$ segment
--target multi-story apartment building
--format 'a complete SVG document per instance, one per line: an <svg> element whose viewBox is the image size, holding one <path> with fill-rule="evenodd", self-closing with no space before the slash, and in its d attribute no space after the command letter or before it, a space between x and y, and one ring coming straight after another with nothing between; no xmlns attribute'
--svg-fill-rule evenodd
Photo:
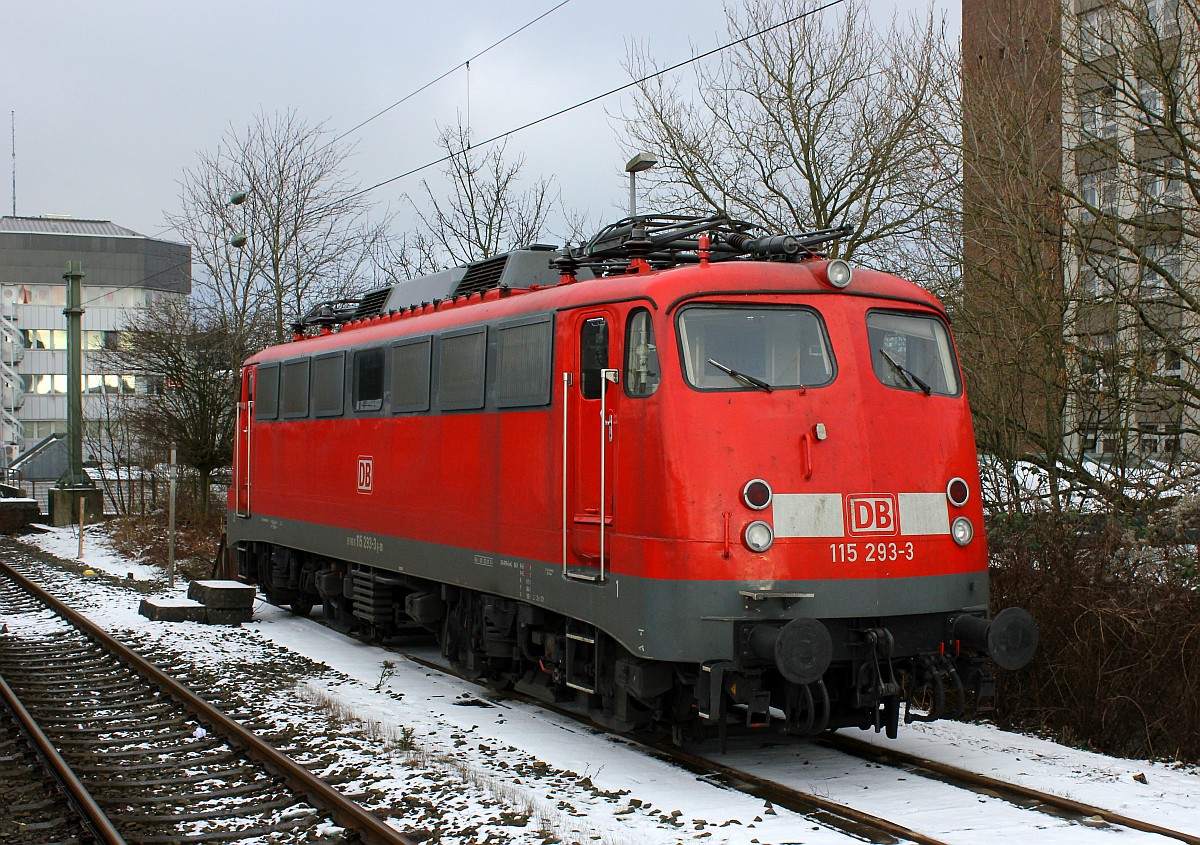
<svg viewBox="0 0 1200 845"><path fill-rule="evenodd" d="M995 390L973 394L985 423L1022 430L1016 450L1110 459L1147 456L1165 460L1199 453L1200 286L1193 284L1200 236L1194 219L1200 197L1199 7L1187 0L963 0L963 70L965 159L964 214L967 304L976 303L977 364L995 363L1002 375Z"/></svg>
<svg viewBox="0 0 1200 845"><path fill-rule="evenodd" d="M103 416L98 410L106 395L144 393L146 386L109 364L103 365L86 351L115 347L118 332L127 326L138 309L151 308L166 298L188 295L191 283L191 247L147 237L108 221L84 220L61 216L25 217L0 216L0 434L6 463L50 434L65 431L67 373L65 272L68 260L81 262L83 274L84 417L94 436Z"/></svg>
<svg viewBox="0 0 1200 845"><path fill-rule="evenodd" d="M1072 304L1069 335L1076 346L1080 389L1072 392L1072 445L1080 451L1113 456L1132 453L1167 460L1200 452L1194 397L1200 339L1195 279L1196 145L1200 138L1195 116L1200 97L1196 85L1197 60L1195 8L1183 13L1177 0L1075 0L1064 22L1063 71L1069 92L1063 136L1065 189L1072 202L1067 231L1067 278Z"/></svg>

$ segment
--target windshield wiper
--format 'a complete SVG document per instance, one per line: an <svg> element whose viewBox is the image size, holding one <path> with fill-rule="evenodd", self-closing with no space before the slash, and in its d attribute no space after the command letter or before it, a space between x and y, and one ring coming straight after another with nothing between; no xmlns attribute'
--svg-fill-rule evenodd
<svg viewBox="0 0 1200 845"><path fill-rule="evenodd" d="M927 396L932 394L932 388L920 378L900 364L884 349L880 347L879 352L885 359L893 369L904 381L911 388L920 388Z"/></svg>
<svg viewBox="0 0 1200 845"><path fill-rule="evenodd" d="M706 361L732 377L749 385L768 392L773 392L773 386L762 380L735 370L710 358Z"/></svg>

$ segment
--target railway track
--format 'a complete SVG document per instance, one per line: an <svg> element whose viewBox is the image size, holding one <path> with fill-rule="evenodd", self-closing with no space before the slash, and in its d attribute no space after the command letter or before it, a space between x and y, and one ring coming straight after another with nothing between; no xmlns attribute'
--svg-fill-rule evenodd
<svg viewBox="0 0 1200 845"><path fill-rule="evenodd" d="M869 811L875 808L864 791L863 801L837 796L781 783L772 776L758 776L738 764L733 753L731 766L718 756L687 753L671 747L647 747L639 738L626 736L625 740L706 780L770 802L779 809L801 814L815 825L844 832L860 840L884 843L907 841L926 843L963 843L964 834L941 834L933 823L926 827L924 816L902 823ZM965 793L977 795L980 806L1011 804L1010 810L1022 812L1041 811L1056 817L1054 824L1078 825L1079 840L1086 843L1088 835L1105 835L1116 831L1099 830L1095 827L1129 827L1137 842L1152 842L1155 835L1187 843L1200 843L1200 837L1127 817L1099 807L1090 806L929 761L917 759L891 748L880 748L836 733L818 745L866 762L868 768L886 767L901 777L881 773L883 778L902 781L911 773L946 784ZM463 677L436 659L401 651L406 657L437 673ZM523 696L489 690L486 698L533 701ZM560 714L593 727L572 710L557 709ZM0 591L0 616L9 599ZM0 755L4 755L4 734L0 730ZM4 780L0 776L0 795L4 795ZM9 841L0 826L0 841ZM535 701L538 708L546 708L545 702ZM57 841L69 841L69 837L58 836Z"/></svg>
<svg viewBox="0 0 1200 845"><path fill-rule="evenodd" d="M48 594L11 566L0 562L0 695L12 721L0 728L0 750L27 776L27 800L11 800L0 811L0 837L6 842L41 841L129 843L231 842L264 835L279 843L365 842L371 845L411 845L412 841L345 797L142 657ZM0 795L17 794L22 786L9 777L0 777Z"/></svg>
<svg viewBox="0 0 1200 845"><path fill-rule="evenodd" d="M1200 845L1200 835L1172 829L1140 819L1050 793L917 756L895 749L885 748L841 734L833 734L823 741L828 746L855 757L915 773L979 792L1000 796L1011 803L1049 809L1069 818L1092 821L1099 820L1111 825L1153 834L1193 845Z"/></svg>
<svg viewBox="0 0 1200 845"><path fill-rule="evenodd" d="M445 664L410 653L402 653L405 658L427 668L485 688L490 698L528 703L548 710L602 732L618 735L646 753L690 771L701 778L744 793L809 818L814 824L846 833L860 840L889 845L905 840L923 845L950 845L946 841L927 835L874 814L832 801L813 793L792 789L762 777L715 762L708 758L665 743L649 744L641 737L613 730L593 722L576 710L552 704L510 690L498 691L460 673Z"/></svg>
<svg viewBox="0 0 1200 845"><path fill-rule="evenodd" d="M1020 809L1048 813L1094 833L1098 826L1122 828L1193 845L1200 845L1199 836L1021 785L868 743L843 734L832 733L816 743L858 759L941 782L983 797L997 798ZM930 845L947 845L948 841L963 841L957 837L946 839L856 807L752 773L745 768L721 762L720 755L701 754L665 743L647 744L642 737L620 734L625 740L644 749L647 753L676 764L703 778L746 793L810 818L813 822L871 842L888 843L907 841ZM577 710L546 703L512 691L499 692L489 687L488 697L529 702L609 734L615 731L590 721ZM477 685L481 683L457 672L452 667L407 652L404 657L426 667Z"/></svg>

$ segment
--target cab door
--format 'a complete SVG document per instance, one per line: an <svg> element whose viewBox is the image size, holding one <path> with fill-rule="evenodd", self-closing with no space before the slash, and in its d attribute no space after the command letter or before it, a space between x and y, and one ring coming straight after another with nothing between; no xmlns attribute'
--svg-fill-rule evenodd
<svg viewBox="0 0 1200 845"><path fill-rule="evenodd" d="M615 460L620 396L619 373L616 362L620 360L618 323L615 314L607 310L593 310L580 314L575 320L572 335L575 368L566 382L567 425L565 430L567 483L566 531L569 550L563 563L576 568L575 574L602 581L608 566L610 540L615 523Z"/></svg>
<svg viewBox="0 0 1200 845"><path fill-rule="evenodd" d="M251 469L250 456L254 410L255 371L253 367L245 367L242 371L242 380L240 397L237 407L236 418L233 478L235 493L235 513L241 517L250 517Z"/></svg>

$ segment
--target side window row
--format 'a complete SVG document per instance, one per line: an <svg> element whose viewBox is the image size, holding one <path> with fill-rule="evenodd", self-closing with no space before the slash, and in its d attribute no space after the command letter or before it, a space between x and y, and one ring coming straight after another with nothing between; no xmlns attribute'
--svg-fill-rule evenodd
<svg viewBox="0 0 1200 845"><path fill-rule="evenodd" d="M347 413L370 413L383 411L386 402L392 414L483 409L490 401L497 408L544 406L551 401L553 354L553 319L549 314L511 320L494 326L478 326L453 330L440 335L401 339L388 345L332 352L280 363L274 362L258 365L255 418L261 420L337 417Z"/></svg>

